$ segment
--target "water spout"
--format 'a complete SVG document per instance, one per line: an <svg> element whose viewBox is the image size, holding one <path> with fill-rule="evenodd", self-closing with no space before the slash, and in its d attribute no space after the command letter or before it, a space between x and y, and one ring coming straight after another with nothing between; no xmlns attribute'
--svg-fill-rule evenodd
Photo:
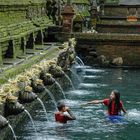
<svg viewBox="0 0 140 140"><path fill-rule="evenodd" d="M70 69L70 71L75 78L76 76L76 80L77 79L79 83L81 83L81 79L79 77L74 71Z"/></svg>
<svg viewBox="0 0 140 140"><path fill-rule="evenodd" d="M49 91L46 87L45 90L48 94L52 100L55 106L56 110L59 110L57 108L57 104L55 99L53 95L50 90Z"/></svg>
<svg viewBox="0 0 140 140"><path fill-rule="evenodd" d="M29 112L25 109L24 111L28 116L30 119L35 132L37 139L38 137L38 136L36 128L32 117Z"/></svg>
<svg viewBox="0 0 140 140"><path fill-rule="evenodd" d="M40 103L42 107L44 112L45 112L46 117L47 121L48 119L49 121L46 109L43 102L40 98L37 98L37 99Z"/></svg>
<svg viewBox="0 0 140 140"><path fill-rule="evenodd" d="M82 61L80 57L76 56L76 60L79 61L79 64L84 66L84 62Z"/></svg>
<svg viewBox="0 0 140 140"><path fill-rule="evenodd" d="M75 65L79 66L81 65L77 62L75 62Z"/></svg>
<svg viewBox="0 0 140 140"><path fill-rule="evenodd" d="M17 140L15 133L11 125L8 123L8 127L9 127L12 133L15 140Z"/></svg>
<svg viewBox="0 0 140 140"><path fill-rule="evenodd" d="M64 76L67 78L73 89L74 91L75 89L75 88L69 76L65 73L64 72Z"/></svg>
<svg viewBox="0 0 140 140"><path fill-rule="evenodd" d="M63 95L64 99L66 99L65 93L64 92L60 84L55 80L55 83L58 87Z"/></svg>

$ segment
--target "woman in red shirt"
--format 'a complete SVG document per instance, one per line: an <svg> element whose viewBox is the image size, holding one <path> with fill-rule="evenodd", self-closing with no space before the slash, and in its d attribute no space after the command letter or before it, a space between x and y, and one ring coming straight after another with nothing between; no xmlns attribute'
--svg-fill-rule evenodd
<svg viewBox="0 0 140 140"><path fill-rule="evenodd" d="M126 109L125 111L122 101L120 99L120 95L119 91L115 90L113 90L110 95L110 98L109 99L99 100L94 100L90 102L86 103L87 104L96 104L103 103L106 107L107 105L108 111L108 115L112 116L117 115L121 115L121 110L125 113L126 113Z"/></svg>

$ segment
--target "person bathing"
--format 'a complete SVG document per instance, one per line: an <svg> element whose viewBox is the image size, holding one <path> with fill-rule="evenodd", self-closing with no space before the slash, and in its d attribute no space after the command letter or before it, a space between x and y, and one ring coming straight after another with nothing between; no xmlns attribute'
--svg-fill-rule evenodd
<svg viewBox="0 0 140 140"><path fill-rule="evenodd" d="M107 105L108 111L108 115L111 116L121 115L121 111L124 111L122 112L126 113L126 109L125 111L122 101L120 99L120 94L118 90L113 90L110 95L110 98L102 100L95 100L88 102L85 104L82 105L95 104L103 103L106 107Z"/></svg>
<svg viewBox="0 0 140 140"><path fill-rule="evenodd" d="M55 114L55 118L56 122L63 123L67 123L67 121L71 120L75 120L76 118L73 114L69 107L66 106L65 103L61 102L58 102L57 106L58 110Z"/></svg>

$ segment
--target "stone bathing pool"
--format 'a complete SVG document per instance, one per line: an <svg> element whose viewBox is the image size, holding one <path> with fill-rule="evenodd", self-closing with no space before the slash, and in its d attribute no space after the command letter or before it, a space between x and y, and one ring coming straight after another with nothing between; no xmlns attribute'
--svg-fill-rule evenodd
<svg viewBox="0 0 140 140"><path fill-rule="evenodd" d="M71 108L73 112L76 116L77 120L69 122L64 125L55 123L54 118L54 113L56 110L52 101L51 100L43 101L45 105L48 115L49 121L46 121L46 117L40 105L35 106L31 113L37 130L37 137L34 131L31 121L28 118L14 129L18 140L78 140L139 140L140 124L140 83L139 85L140 77L140 70L134 70L112 69L96 69L83 66L78 67L80 68L74 68L74 71L78 71L78 76L81 79L81 83L79 83L77 78L72 74L69 75L71 79L75 86L75 90L68 89L64 91L66 95L67 100L64 100ZM108 97L112 89L117 89L121 92L121 97L124 103L124 105L128 112L126 119L127 123L122 123L116 124L108 122L105 118L105 112L106 108L102 105L89 106L81 107L80 105L85 102L94 99L102 99ZM55 96L56 102L62 98L59 95ZM10 135L4 140L12 140L12 136ZM64 90L66 88L62 86Z"/></svg>

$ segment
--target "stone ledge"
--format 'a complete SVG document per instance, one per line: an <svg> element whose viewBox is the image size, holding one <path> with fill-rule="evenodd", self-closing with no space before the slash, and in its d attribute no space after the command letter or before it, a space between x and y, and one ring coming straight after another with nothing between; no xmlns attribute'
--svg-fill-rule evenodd
<svg viewBox="0 0 140 140"><path fill-rule="evenodd" d="M114 26L120 26L118 25L123 26L140 26L140 21L134 22L129 22L125 20L124 21L122 20L116 20L118 21L114 20L102 20L98 22L97 25L98 26L111 26L109 25Z"/></svg>
<svg viewBox="0 0 140 140"><path fill-rule="evenodd" d="M132 42L135 41L139 41L140 43L140 34L127 34L113 33L96 33L98 34L90 33L75 33L74 36L76 39L91 40L113 40L128 41Z"/></svg>
<svg viewBox="0 0 140 140"><path fill-rule="evenodd" d="M57 57L58 55L59 49L56 47L50 47L50 49L44 51L40 51L40 53L36 55L35 55L29 59L27 60L29 61L22 61L24 62L20 64L15 66L15 65L11 67L8 68L10 69L7 69L0 74L2 74L4 78L1 78L0 76L0 84L2 84L8 81L9 78L13 78L14 77L18 74L24 72L24 70L30 67L32 66L30 65L32 65L41 61L41 60L46 58L48 60L52 59L53 57Z"/></svg>

